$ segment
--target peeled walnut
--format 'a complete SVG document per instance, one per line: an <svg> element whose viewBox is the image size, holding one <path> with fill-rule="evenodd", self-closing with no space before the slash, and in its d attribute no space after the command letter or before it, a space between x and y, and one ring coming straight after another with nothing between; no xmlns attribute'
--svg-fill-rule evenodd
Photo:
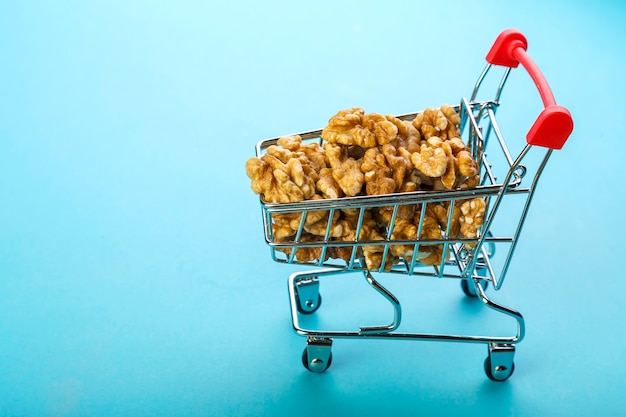
<svg viewBox="0 0 626 417"><path fill-rule="evenodd" d="M420 152L416 152L411 155L411 160L415 168L428 177L434 178L439 177L445 173L448 166L448 157L441 146L442 140L436 136L432 136L420 146Z"/></svg>
<svg viewBox="0 0 626 417"><path fill-rule="evenodd" d="M353 158L349 156L347 147L330 143L325 143L324 147L331 170L332 176L343 192L348 196L354 196L360 193L365 181L361 168L362 160Z"/></svg>
<svg viewBox="0 0 626 417"><path fill-rule="evenodd" d="M305 225L311 225L323 220L327 218L329 214L329 210L313 210L305 212ZM316 194L310 200L317 200L322 199L322 197ZM300 217L298 215L298 225L300 221ZM299 226L293 224L297 227Z"/></svg>
<svg viewBox="0 0 626 417"><path fill-rule="evenodd" d="M354 108L346 109L340 111L329 119L327 126L323 128L321 136L326 142L347 145L354 145L354 140L351 133L353 129L361 126L362 118L364 114L364 109L356 107Z"/></svg>
<svg viewBox="0 0 626 417"><path fill-rule="evenodd" d="M304 230L310 234L323 237L326 236L327 230L329 233L329 237L338 238L344 236L344 226L342 221L339 221L340 212L335 210L333 217L331 221L330 230L328 227L328 211L323 218L316 222L304 225Z"/></svg>
<svg viewBox="0 0 626 417"><path fill-rule="evenodd" d="M422 223L422 227L420 235L418 240L417 235L421 217L420 210L417 210L413 219L408 220L396 218L392 235L392 240L416 240L419 245L416 260L426 265L433 265L441 262L443 250L443 245L430 243L426 244L421 244L419 240L438 240L442 238L442 232L436 217L428 210L425 214ZM390 245L390 251L393 256L400 257L409 262L413 259L415 248L414 244Z"/></svg>
<svg viewBox="0 0 626 417"><path fill-rule="evenodd" d="M252 158L247 161L246 166L246 172L251 181L251 187L254 192L261 195L264 201L272 203L284 203L303 201L308 196L296 182L304 183L304 176L302 167L298 160L286 164L282 162L277 158L267 154L260 158Z"/></svg>
<svg viewBox="0 0 626 417"><path fill-rule="evenodd" d="M376 144L373 146L380 145L384 145L396 139L398 133L398 129L396 125L386 117L375 113L369 113L364 116L362 121L363 125L368 131L373 132L376 139ZM367 146L360 145L357 140L355 144L363 147Z"/></svg>
<svg viewBox="0 0 626 417"><path fill-rule="evenodd" d="M469 177L475 176L478 172L478 166L476 162L471 155L469 151L464 149L455 154L456 164L458 171L462 176Z"/></svg>
<svg viewBox="0 0 626 417"><path fill-rule="evenodd" d="M446 141L441 144L441 147L444 151L446 155L447 161L446 171L441 176L441 181L445 189L450 189L454 188L456 181L456 160L452 152L450 144Z"/></svg>
<svg viewBox="0 0 626 417"><path fill-rule="evenodd" d="M397 217L401 219L411 219L414 217L416 209L417 209L417 205L413 204L402 204L398 206ZM418 185L414 182L410 181L406 181L402 185L398 191L401 192L410 192L418 190Z"/></svg>
<svg viewBox="0 0 626 417"><path fill-rule="evenodd" d="M263 157L276 169L282 170L282 166L280 163L284 164L290 171L289 173L292 181L301 188L306 199L310 198L315 192L315 185L320 167L302 152L295 152L280 146L271 146L267 149L267 153ZM271 158L273 156L276 158Z"/></svg>
<svg viewBox="0 0 626 417"><path fill-rule="evenodd" d="M295 153L297 157L305 156L308 163L314 171L318 172L322 168L327 166L325 153L322 147L316 142L314 142L303 144L302 139L299 135L290 135L279 138L277 141L278 146Z"/></svg>
<svg viewBox="0 0 626 417"><path fill-rule="evenodd" d="M411 154L411 160L416 168L428 178L427 182L431 185L434 190L454 189L460 186L467 178L473 177L479 173L478 165L471 155L469 149L460 138L456 137L445 139L445 140L437 136L432 136L426 140L422 142L420 151Z"/></svg>
<svg viewBox="0 0 626 417"><path fill-rule="evenodd" d="M449 105L445 104L440 107L440 110L444 115L448 121L445 131L445 138L449 139L459 136L458 126L460 123L460 117L458 113Z"/></svg>
<svg viewBox="0 0 626 417"><path fill-rule="evenodd" d="M395 190L400 190L406 181L407 172L413 168L413 165L409 156L408 155L398 151L394 145L390 144L386 144L382 146L381 150L386 160L388 166L391 170L391 176L395 184Z"/></svg>
<svg viewBox="0 0 626 417"><path fill-rule="evenodd" d="M460 122L460 117L451 106L444 104L439 109L435 108L427 108L416 116L412 123L420 132L423 138L427 139L433 136L437 136L444 139L460 136L457 127Z"/></svg>
<svg viewBox="0 0 626 417"><path fill-rule="evenodd" d="M327 257L334 259L342 259L348 264L352 258L353 250L356 250L355 256L354 260L360 256L361 251L359 247L347 246L339 246L332 245L328 246L327 253Z"/></svg>
<svg viewBox="0 0 626 417"><path fill-rule="evenodd" d="M322 193L323 198L338 198L344 195L341 188L337 182L333 177L332 169L325 167L320 170L319 174L319 178L316 184L316 189Z"/></svg>
<svg viewBox="0 0 626 417"><path fill-rule="evenodd" d="M397 127L397 136L395 140L391 142L397 149L402 148L411 153L419 151L421 136L419 130L414 126L412 122L405 120L401 120L393 116L387 116L385 117Z"/></svg>
<svg viewBox="0 0 626 417"><path fill-rule="evenodd" d="M456 155L460 152L464 150L465 150L469 151L469 149L465 143L460 137L456 136L457 137L448 137L446 140L447 142L450 146L453 154Z"/></svg>
<svg viewBox="0 0 626 417"><path fill-rule="evenodd" d="M427 108L416 116L412 123L413 123L414 127L420 131L423 139L427 139L434 136L442 137L442 132L445 132L448 125L448 120L441 110L436 108Z"/></svg>
<svg viewBox="0 0 626 417"><path fill-rule="evenodd" d="M362 250L366 265L369 270L373 270L380 269L383 264L384 259L384 270L389 271L398 260L397 256L393 255L389 249L385 256L385 245L380 245L371 245L363 246ZM374 228L367 230L363 239L372 240L384 240L383 235Z"/></svg>
<svg viewBox="0 0 626 417"><path fill-rule="evenodd" d="M384 236L379 228L378 222L370 210L366 210L361 221L361 228L357 230L358 220L360 213L360 209L349 209L341 211L347 216L344 219L347 226L345 230L347 231L342 240L348 242L384 241ZM383 262L383 255L386 247L382 244L372 244L363 246L357 248L357 255L362 256L368 269L372 270L379 269ZM385 258L385 270L389 270L397 260L389 252ZM345 256L348 252L344 250L343 255Z"/></svg>
<svg viewBox="0 0 626 417"><path fill-rule="evenodd" d="M478 175L474 175L474 176L466 178L464 181L459 184L457 188L460 189L464 189L477 187L480 183L480 176Z"/></svg>
<svg viewBox="0 0 626 417"><path fill-rule="evenodd" d="M397 134L397 127L383 116L375 113L365 114L364 110L360 108L352 108L350 109L342 110L329 119L327 126L322 131L322 138L328 143L333 143L345 145L356 145L365 148L369 148L388 143L396 138Z"/></svg>
<svg viewBox="0 0 626 417"><path fill-rule="evenodd" d="M359 217L362 209L356 208L344 207L340 209L341 214L341 218L347 221L349 226L354 230L357 226ZM364 210L363 215L365 219L371 218L371 214L370 210Z"/></svg>
<svg viewBox="0 0 626 417"><path fill-rule="evenodd" d="M453 213L450 215L451 201L446 201L444 202L433 202L427 204L427 214L437 220L437 222L444 237L455 237L458 235L460 226L459 223L459 218L461 214L459 204L454 205ZM452 222L448 230L448 223L450 219Z"/></svg>
<svg viewBox="0 0 626 417"><path fill-rule="evenodd" d="M300 219L300 213L287 213L285 214L274 214L272 217L272 222L271 226L274 239L278 241L286 241L287 238L295 236ZM297 224L294 228L292 225L294 222Z"/></svg>
<svg viewBox="0 0 626 417"><path fill-rule="evenodd" d="M292 213L277 213L272 215L272 223L271 225L274 238L278 240L285 241L290 237L295 237L300 226L302 217L302 213L298 212ZM304 229L311 228L322 221L326 221L326 225L329 212L328 210L315 210L305 212ZM315 195L312 199L321 199L321 196Z"/></svg>
<svg viewBox="0 0 626 417"><path fill-rule="evenodd" d="M418 251L418 260L425 265L435 265L441 263L443 252L443 245L439 244L420 244ZM428 214L428 211L424 217L422 225L422 230L419 238L424 240L428 239L436 240L441 239L442 233L436 218ZM420 214L416 213L416 220Z"/></svg>
<svg viewBox="0 0 626 417"><path fill-rule="evenodd" d="M461 214L459 219L460 227L460 235L467 238L474 239L478 237L478 230L483 225L486 208L486 203L484 199L478 197L466 201L459 205Z"/></svg>
<svg viewBox="0 0 626 417"><path fill-rule="evenodd" d="M391 240L416 240L417 238L418 225L414 222L412 218L410 220L399 218L395 220ZM415 245L408 244L404 245L399 245L398 244L390 246L390 250L393 255L404 258L406 260L410 261L413 256Z"/></svg>
<svg viewBox="0 0 626 417"><path fill-rule="evenodd" d="M361 209L345 208L341 210L341 219L343 230L343 235L339 238L332 239L333 242L348 242L355 243L358 237L360 241L364 238L361 235L362 231L373 226L373 222L371 214L369 210L364 211L362 221L365 225L360 232L357 229ZM328 249L328 257L335 259L341 259L349 263L352 258L356 259L363 255L361 246L346 245L348 246L331 245Z"/></svg>
<svg viewBox="0 0 626 417"><path fill-rule="evenodd" d="M304 246L296 248L295 258L300 262L306 262L317 261L321 256L322 250L321 241L319 246ZM298 242L314 242L323 240L318 236L312 235L305 233L303 233ZM276 249L284 253L288 256L291 256L293 248L289 247L284 248ZM277 240L278 243L282 240Z"/></svg>
<svg viewBox="0 0 626 417"><path fill-rule="evenodd" d="M246 163L246 173L251 180L251 187L254 192L261 195L264 201L272 203L283 203L296 202L311 198L316 192L316 182L319 176L318 171L326 165L323 150L316 144L302 145L302 139L298 136L282 137L277 141L278 145L273 145L268 148L265 154L259 157L250 158Z"/></svg>
<svg viewBox="0 0 626 417"><path fill-rule="evenodd" d="M361 170L364 174L365 188L366 194L371 195L376 195L393 193L395 190L395 183L392 177L392 171L388 165L385 157L377 147L366 149L361 166Z"/></svg>

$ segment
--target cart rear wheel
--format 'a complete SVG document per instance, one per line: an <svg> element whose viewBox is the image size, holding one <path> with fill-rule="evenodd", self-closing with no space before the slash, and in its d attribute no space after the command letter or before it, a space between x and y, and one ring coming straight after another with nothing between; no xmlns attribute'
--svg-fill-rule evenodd
<svg viewBox="0 0 626 417"><path fill-rule="evenodd" d="M490 355L485 360L484 365L484 369L487 377L493 381L500 382L507 380L513 373L516 365L512 362L510 368L503 366L497 366L495 369L495 375L492 368L492 364Z"/></svg>
<svg viewBox="0 0 626 417"><path fill-rule="evenodd" d="M321 298L319 288L320 285L319 280L316 276L305 275L294 280L293 284L294 286L293 290L295 297L294 302L295 300L298 312L302 314L310 314L316 311L319 307L321 303Z"/></svg>
<svg viewBox="0 0 626 417"><path fill-rule="evenodd" d="M304 348L302 356L302 362L305 368L310 371L317 373L321 373L327 370L330 366L332 362L332 352L328 352L328 358L326 361L322 359L316 358L309 358L308 352L308 348Z"/></svg>
<svg viewBox="0 0 626 417"><path fill-rule="evenodd" d="M468 279L462 279L460 283L462 290L466 296L476 298L478 295L474 286ZM480 284L483 290L486 290L488 286L488 282L486 280L482 280L481 279Z"/></svg>
<svg viewBox="0 0 626 417"><path fill-rule="evenodd" d="M322 297L318 293L317 302L313 302L312 300L307 300L302 303L298 295L296 304L299 313L304 314L311 314L318 310L320 306L322 301Z"/></svg>

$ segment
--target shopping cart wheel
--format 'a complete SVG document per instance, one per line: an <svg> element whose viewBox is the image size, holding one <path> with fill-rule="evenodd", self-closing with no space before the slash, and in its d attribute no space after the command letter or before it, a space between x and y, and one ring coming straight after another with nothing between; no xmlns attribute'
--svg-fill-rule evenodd
<svg viewBox="0 0 626 417"><path fill-rule="evenodd" d="M332 353L331 349L332 345L332 339L322 338L316 338L310 337L307 341L307 345L302 354L302 362L305 368L312 372L321 373L328 369L332 362Z"/></svg>
<svg viewBox="0 0 626 417"><path fill-rule="evenodd" d="M461 279L461 282L460 282L462 290L466 296L476 298L478 295L477 291L473 282L472 281L471 283L469 279ZM483 290L486 290L488 286L488 281L484 280L480 280L479 282Z"/></svg>
<svg viewBox="0 0 626 417"><path fill-rule="evenodd" d="M319 293L319 280L315 277L309 277L311 278L306 278L295 281L295 289L296 307L301 314L312 314L320 307L322 299Z"/></svg>
<svg viewBox="0 0 626 417"><path fill-rule="evenodd" d="M322 299L321 295L318 295L316 302L309 299L302 301L298 295L296 299L297 301L297 308L299 313L304 314L311 314L315 312L321 306Z"/></svg>
<svg viewBox="0 0 626 417"><path fill-rule="evenodd" d="M512 345L499 345L492 343L489 346L489 354L485 360L484 367L487 377L493 381L500 382L504 381L510 377L513 374L515 367L513 359L514 359L515 347Z"/></svg>

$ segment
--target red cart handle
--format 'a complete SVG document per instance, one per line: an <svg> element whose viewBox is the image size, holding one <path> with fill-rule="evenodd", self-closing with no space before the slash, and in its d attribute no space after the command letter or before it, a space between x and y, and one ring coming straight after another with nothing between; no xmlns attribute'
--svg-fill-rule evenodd
<svg viewBox="0 0 626 417"><path fill-rule="evenodd" d="M520 62L531 77L538 89L545 108L539 115L528 132L526 137L528 144L554 149L561 149L573 130L573 122L570 112L564 107L557 104L547 81L537 66L527 53L527 40L522 33L514 29L508 29L500 33L487 55L486 59L490 64L516 68Z"/></svg>

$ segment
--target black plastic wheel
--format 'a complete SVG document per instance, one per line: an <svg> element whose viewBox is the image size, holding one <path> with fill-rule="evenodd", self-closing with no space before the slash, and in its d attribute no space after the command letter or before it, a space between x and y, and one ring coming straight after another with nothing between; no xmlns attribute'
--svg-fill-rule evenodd
<svg viewBox="0 0 626 417"><path fill-rule="evenodd" d="M466 296L474 298L478 297L478 294L477 294L473 292L473 287L471 290L470 288L470 284L468 280L466 279L461 279L461 280L460 284L463 292ZM481 280L480 285L482 286L483 290L486 290L488 286L488 282L486 281Z"/></svg>
<svg viewBox="0 0 626 417"><path fill-rule="evenodd" d="M302 308L300 300L298 296L296 296L297 300L297 309L299 313L304 314L311 314L317 311L321 305L322 301L322 299L321 295L318 295L318 299L317 303L313 308L309 310L305 310Z"/></svg>
<svg viewBox="0 0 626 417"><path fill-rule="evenodd" d="M310 364L310 362L308 356L308 351L306 347L303 351L302 358L302 362L304 367L308 370L312 372L319 373L321 373L325 371L329 368L332 363L332 352L330 352L329 357L327 362L323 368L315 369L311 369Z"/></svg>
<svg viewBox="0 0 626 417"><path fill-rule="evenodd" d="M488 356L485 360L484 365L484 369L487 376L490 380L497 382L502 382L510 378L513 373L515 369L515 365L513 362L510 371L502 377L497 377L493 375L492 371L492 367L491 358Z"/></svg>

